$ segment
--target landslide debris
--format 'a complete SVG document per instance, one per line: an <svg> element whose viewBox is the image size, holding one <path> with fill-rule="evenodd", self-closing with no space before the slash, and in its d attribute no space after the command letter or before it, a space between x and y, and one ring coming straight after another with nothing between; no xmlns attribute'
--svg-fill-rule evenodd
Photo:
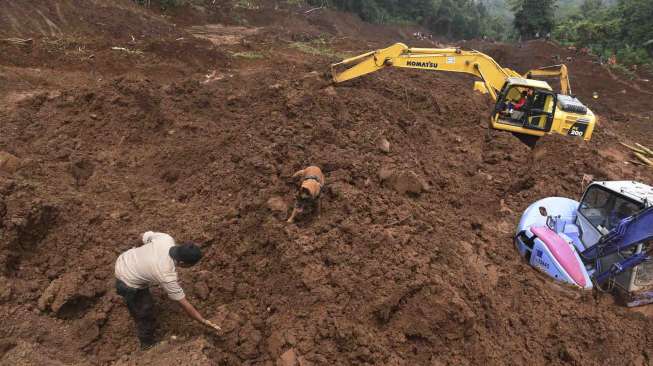
<svg viewBox="0 0 653 366"><path fill-rule="evenodd" d="M609 102L593 101L591 107L601 114L596 135L590 144L560 136L545 137L532 150L510 134L487 130L488 99L471 91L471 79L455 75L390 69L335 87L322 75L340 51L354 54L401 40L411 44L410 32L368 25L343 14L325 11L316 16L269 8L239 12L256 29L234 45L196 40L169 18L161 18L127 1L103 2L104 15L117 20L117 38L128 44L132 30L142 54L108 51L115 39L102 31L92 37L82 31L80 45L46 50L47 42L36 35L32 51L13 47L0 55L0 98L8 102L0 106L0 147L21 161L20 169L0 171L0 353L11 362L66 364L275 364L280 365L565 364L645 363L649 359L651 318L615 305L610 295L577 291L554 285L520 260L510 241L521 211L536 199L554 195L578 197L585 174L599 179L634 179L652 183L653 172L625 163L618 153L621 140L634 139L650 147L651 126L644 121L651 112L641 105L627 114L611 109L612 103L627 105L639 94L615 94ZM140 234L147 230L164 230L180 240L200 241L205 255L198 268L179 271L183 287L202 313L224 329L222 334L211 334L193 324L155 288L160 345L141 353L126 307L113 290L113 263L120 253L139 243ZM297 189L290 174L311 163L322 166L328 180L320 216L290 227L284 222ZM76 26L93 27L94 22L67 15L75 0L31 3L66 35ZM597 68L588 76L573 64L574 86L582 97L612 78ZM522 47L500 46L505 58L531 67L524 53L540 54L552 45L533 42ZM218 11L206 6L199 17L190 9L177 15L187 24L199 19L222 19ZM71 14L97 14L96 2L85 2ZM11 1L5 16L20 20L19 1ZM221 24L219 37L228 37L236 25ZM320 34L320 53L292 42L315 44ZM94 64L87 57L81 44L93 46ZM39 28L30 21L19 26L19 32ZM12 27L0 29L3 35L17 31Z"/></svg>

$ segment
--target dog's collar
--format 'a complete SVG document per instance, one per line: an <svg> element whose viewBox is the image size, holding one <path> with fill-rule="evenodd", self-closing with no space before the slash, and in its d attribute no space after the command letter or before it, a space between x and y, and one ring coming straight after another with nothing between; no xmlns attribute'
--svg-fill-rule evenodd
<svg viewBox="0 0 653 366"><path fill-rule="evenodd" d="M303 179L303 181L310 180L315 180L320 186L321 188L322 184L319 177L314 175L308 175L310 176L305 176Z"/></svg>

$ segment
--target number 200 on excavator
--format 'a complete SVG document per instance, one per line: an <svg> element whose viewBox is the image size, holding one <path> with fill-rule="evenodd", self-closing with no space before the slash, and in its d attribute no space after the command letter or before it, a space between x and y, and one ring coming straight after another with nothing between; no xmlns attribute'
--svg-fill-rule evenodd
<svg viewBox="0 0 653 366"><path fill-rule="evenodd" d="M492 58L478 51L464 51L458 48L431 49L427 48L410 48L400 42L392 46L353 57L332 65L332 75L334 82L339 83L374 72L389 66L402 68L465 73L473 75L482 80L475 82L474 89L487 94L496 102L490 121L491 128L512 132L517 134L539 137L548 134L559 134L583 138L590 141L596 122L596 116L577 99L572 96L567 68L565 65L556 65L532 70L522 75L511 69L502 67ZM532 77L560 77L561 93L556 93L546 81L532 79ZM515 111L512 107L523 95L527 95L523 108Z"/></svg>

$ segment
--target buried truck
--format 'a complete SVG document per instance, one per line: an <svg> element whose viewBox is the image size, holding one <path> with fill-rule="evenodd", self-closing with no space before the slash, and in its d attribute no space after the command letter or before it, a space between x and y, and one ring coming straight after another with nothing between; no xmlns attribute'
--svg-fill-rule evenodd
<svg viewBox="0 0 653 366"><path fill-rule="evenodd" d="M582 196L580 202L564 197L548 197L531 204L525 211L519 223L514 240L520 254L528 263L556 280L585 289L595 288L605 291L614 291L623 298L629 307L653 303L653 261L651 255L653 248L653 187L633 181L605 181L591 183Z"/></svg>

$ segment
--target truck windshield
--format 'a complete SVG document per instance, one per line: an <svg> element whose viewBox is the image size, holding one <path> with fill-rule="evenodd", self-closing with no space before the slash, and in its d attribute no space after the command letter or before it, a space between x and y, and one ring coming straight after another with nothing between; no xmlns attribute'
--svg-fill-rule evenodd
<svg viewBox="0 0 653 366"><path fill-rule="evenodd" d="M616 227L621 220L625 218L633 215L644 208L643 204L637 202L629 199L617 193L598 185L592 185L586 192L581 202L579 212L597 229L601 226L609 231Z"/></svg>

